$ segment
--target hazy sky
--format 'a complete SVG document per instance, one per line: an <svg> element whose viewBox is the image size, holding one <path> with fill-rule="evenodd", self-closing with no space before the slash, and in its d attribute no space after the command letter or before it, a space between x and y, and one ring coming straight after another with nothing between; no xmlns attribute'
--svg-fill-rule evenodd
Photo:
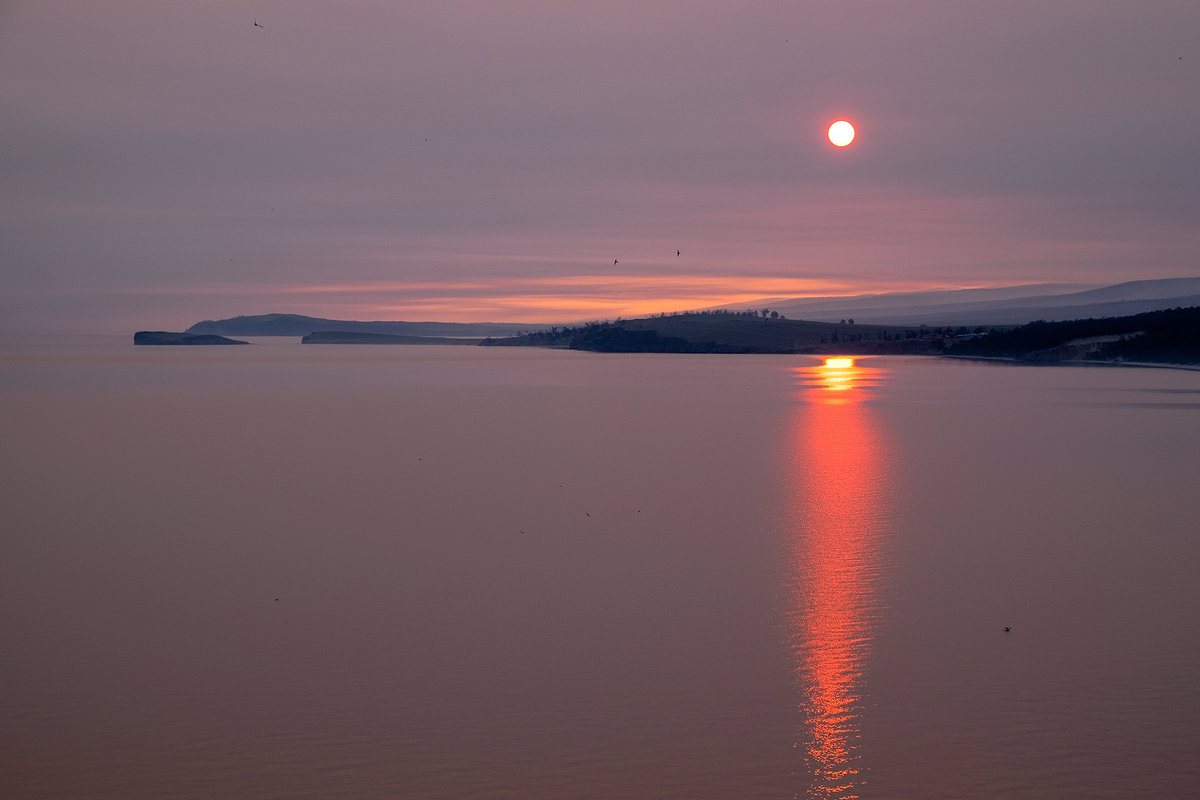
<svg viewBox="0 0 1200 800"><path fill-rule="evenodd" d="M126 332L142 328L180 329L200 319L279 311L355 319L571 321L703 306L750 298L1058 282L1104 284L1136 279L1200 275L1200 3L1195 0L990 0L586 2L316 1L0 0L0 331ZM841 116L855 122L859 136L844 150L830 146L824 130Z"/></svg>

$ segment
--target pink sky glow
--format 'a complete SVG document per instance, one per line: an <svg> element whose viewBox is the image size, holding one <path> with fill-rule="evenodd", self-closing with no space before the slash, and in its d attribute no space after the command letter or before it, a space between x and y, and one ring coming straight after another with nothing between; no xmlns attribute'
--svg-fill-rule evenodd
<svg viewBox="0 0 1200 800"><path fill-rule="evenodd" d="M1200 274L1200 48L1200 5L1182 0L1117 5L1074 0L979 5L945 2L731 3L712 1L601 4L378 2L339 4L310 0L196 4L17 0L0 6L0 266L0 333L181 329L201 319L274 312L357 319L570 322L776 298L1048 283L1100 284ZM829 123L840 117L855 123L856 141L840 150L825 139Z"/></svg>

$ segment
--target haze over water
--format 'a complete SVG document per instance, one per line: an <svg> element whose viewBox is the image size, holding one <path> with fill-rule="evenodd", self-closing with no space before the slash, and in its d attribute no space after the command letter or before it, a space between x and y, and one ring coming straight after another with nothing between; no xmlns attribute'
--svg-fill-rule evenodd
<svg viewBox="0 0 1200 800"><path fill-rule="evenodd" d="M836 368L810 357L607 355L501 348L304 346L267 340L245 348L133 348L126 339L9 340L0 340L4 531L0 589L0 792L9 797L786 798L1188 797L1200 780L1200 689L1195 482L1200 466L1200 373L1161 369L1030 368L925 359L864 359Z"/></svg>

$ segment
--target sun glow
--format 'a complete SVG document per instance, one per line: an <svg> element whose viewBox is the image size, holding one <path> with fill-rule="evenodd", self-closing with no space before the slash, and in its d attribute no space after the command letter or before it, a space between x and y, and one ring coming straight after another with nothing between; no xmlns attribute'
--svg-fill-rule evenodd
<svg viewBox="0 0 1200 800"><path fill-rule="evenodd" d="M849 145L853 140L855 136L855 130L853 126L849 121L843 120L838 120L831 124L828 130L828 137L830 142L838 147L844 147Z"/></svg>

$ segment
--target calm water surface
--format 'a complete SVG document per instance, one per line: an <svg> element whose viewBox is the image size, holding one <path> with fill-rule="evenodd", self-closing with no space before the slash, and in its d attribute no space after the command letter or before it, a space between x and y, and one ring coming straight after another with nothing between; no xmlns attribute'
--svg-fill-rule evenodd
<svg viewBox="0 0 1200 800"><path fill-rule="evenodd" d="M1200 512L1200 373L1165 369L1037 368L923 359L864 359L839 367L811 357L609 355L494 348L306 346L278 339L238 348L134 348L125 338L0 339L0 486L5 520L0 564L0 795L19 798L741 798L1018 798L1193 797L1200 782Z"/></svg>

